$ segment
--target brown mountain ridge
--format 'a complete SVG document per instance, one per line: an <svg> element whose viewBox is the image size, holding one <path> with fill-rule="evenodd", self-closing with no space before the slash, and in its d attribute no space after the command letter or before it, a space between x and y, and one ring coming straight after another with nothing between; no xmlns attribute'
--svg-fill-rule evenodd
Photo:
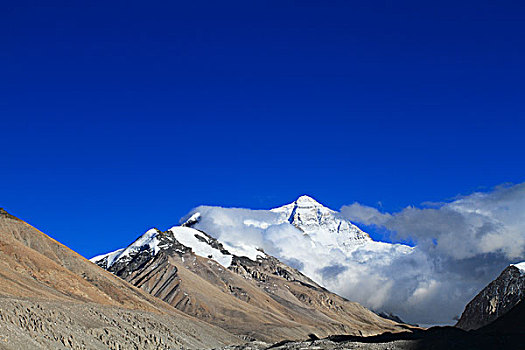
<svg viewBox="0 0 525 350"><path fill-rule="evenodd" d="M73 251L21 220L0 209L0 349L146 349L207 348L239 342L238 338L219 328L190 317L158 299L105 271Z"/></svg>

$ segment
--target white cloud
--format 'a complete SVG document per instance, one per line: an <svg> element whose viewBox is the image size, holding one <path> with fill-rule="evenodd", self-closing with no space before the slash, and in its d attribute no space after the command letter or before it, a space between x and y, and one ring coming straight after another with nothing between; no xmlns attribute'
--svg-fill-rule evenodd
<svg viewBox="0 0 525 350"><path fill-rule="evenodd" d="M510 260L523 257L525 250L525 183L513 186L501 186L488 193L474 193L468 196L461 197L452 202L442 204L436 208L422 208L408 207L397 213L380 213L377 209L361 205L357 203L343 207L341 211L347 218L355 222L383 227L393 232L401 239L410 238L420 244L428 245L430 240L437 242L437 249L442 254L456 259L469 258L485 253L495 253L502 254Z"/></svg>
<svg viewBox="0 0 525 350"><path fill-rule="evenodd" d="M397 295L393 295L385 301L382 307L404 315L409 320L422 323L448 323L455 314L460 314L468 301L482 288L499 274L504 267L510 263L525 260L525 183L512 186L499 186L489 192L477 193L460 197L449 203L434 204L432 208L424 208L408 207L396 213L381 213L376 209L355 203L342 208L341 213L350 220L367 225L373 225L390 231L396 239L412 239L417 245L414 253L409 257L414 263L409 263L404 259L395 259L389 267L394 272L390 277ZM388 270L376 270L376 274L384 276L388 274ZM367 299L361 299L364 304L371 304ZM403 276L398 275L398 271L403 271Z"/></svg>

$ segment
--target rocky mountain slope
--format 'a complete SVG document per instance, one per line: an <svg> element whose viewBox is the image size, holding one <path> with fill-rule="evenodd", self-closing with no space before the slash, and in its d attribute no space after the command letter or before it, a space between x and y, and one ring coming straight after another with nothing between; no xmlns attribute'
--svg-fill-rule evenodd
<svg viewBox="0 0 525 350"><path fill-rule="evenodd" d="M262 251L250 246L227 246L204 232L190 227L198 221L198 216L194 215L181 226L174 227L164 232L154 229L148 231L127 247L92 259L93 262L186 313L219 326L246 339L251 338L268 341L275 341L283 339L302 339L313 333L319 336L342 333L351 334L377 334L386 331L399 332L407 327L380 317L358 304L331 293L303 274Z"/></svg>
<svg viewBox="0 0 525 350"><path fill-rule="evenodd" d="M185 347L196 348L205 348L238 342L238 338L220 329L186 315L139 289L105 271L76 253L29 225L0 209L0 310L0 349L121 349L125 348L168 349Z"/></svg>
<svg viewBox="0 0 525 350"><path fill-rule="evenodd" d="M486 287L467 305L456 326L466 330L477 329L490 323L506 313L525 298L525 262L508 266L500 275Z"/></svg>

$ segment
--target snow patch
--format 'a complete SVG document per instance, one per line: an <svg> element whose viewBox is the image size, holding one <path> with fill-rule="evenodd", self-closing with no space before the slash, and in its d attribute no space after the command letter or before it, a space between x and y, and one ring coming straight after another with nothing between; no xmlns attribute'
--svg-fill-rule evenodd
<svg viewBox="0 0 525 350"><path fill-rule="evenodd" d="M239 257L246 257L253 261L257 261L257 257L265 257L266 255L257 248L248 244L238 243L235 246L224 242L221 242L226 250L235 255Z"/></svg>
<svg viewBox="0 0 525 350"><path fill-rule="evenodd" d="M257 228L266 229L270 226L270 224L266 222L264 222L253 220L248 219L243 221L243 224L247 226L252 226Z"/></svg>
<svg viewBox="0 0 525 350"><path fill-rule="evenodd" d="M186 226L190 226L198 222L201 216L202 215L198 212L195 213L190 216L190 217L185 220L183 218L183 222L184 221L182 225Z"/></svg>
<svg viewBox="0 0 525 350"><path fill-rule="evenodd" d="M208 242L208 238L199 231L188 227L176 226L170 229L176 240L185 246L191 248L194 253L200 256L213 259L224 267L230 267L232 260L232 256L230 255L224 254L219 250L211 246ZM205 241L199 239L197 236L202 237Z"/></svg>

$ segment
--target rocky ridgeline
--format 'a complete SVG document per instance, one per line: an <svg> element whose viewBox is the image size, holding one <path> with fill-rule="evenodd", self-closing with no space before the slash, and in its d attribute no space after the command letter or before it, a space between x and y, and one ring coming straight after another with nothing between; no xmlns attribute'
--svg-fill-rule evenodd
<svg viewBox="0 0 525 350"><path fill-rule="evenodd" d="M456 326L465 330L477 329L490 323L506 313L525 298L525 274L518 267L511 265L506 268L500 275L500 276L483 289L472 301L468 303Z"/></svg>
<svg viewBox="0 0 525 350"><path fill-rule="evenodd" d="M234 272L241 275L246 278L251 278L259 282L266 282L269 280L268 275L272 275L281 277L291 282L293 281L302 283L310 286L313 288L320 288L316 283L301 273L296 269L290 267L284 264L277 259L268 255L263 256L259 256L256 261L243 257L233 256L232 263L229 269Z"/></svg>
<svg viewBox="0 0 525 350"><path fill-rule="evenodd" d="M194 230L198 233L197 238L204 241L211 246L219 250L224 254L232 256L232 261L228 269L233 272L261 284L268 284L267 288L271 289L274 285L268 282L272 279L268 276L276 276L281 277L288 281L301 283L303 285L316 290L325 290L296 269L290 267L277 259L262 252L255 261L245 257L233 255L225 249L221 243L209 235L202 231ZM142 268L154 259L159 266L170 256L176 255L181 258L191 256L192 249L180 243L170 230L163 232L157 230L158 245L163 247L155 256L151 250L145 249L134 252L124 259L117 259L108 269L107 258L97 261L98 265L106 269L116 275L125 279L134 272ZM237 289L231 285L232 294L236 294ZM177 272L175 267L173 273Z"/></svg>

